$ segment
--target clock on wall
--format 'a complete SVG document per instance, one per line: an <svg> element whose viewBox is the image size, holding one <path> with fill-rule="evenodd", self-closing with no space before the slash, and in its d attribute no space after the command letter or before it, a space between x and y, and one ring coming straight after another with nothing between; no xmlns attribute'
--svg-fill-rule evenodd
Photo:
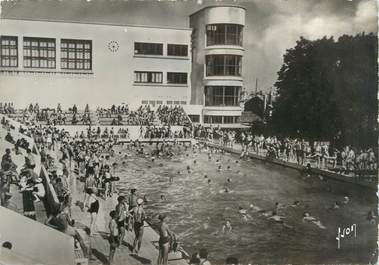
<svg viewBox="0 0 379 265"><path fill-rule="evenodd" d="M119 48L119 45L117 41L110 41L108 44L108 49L112 52L117 52Z"/></svg>

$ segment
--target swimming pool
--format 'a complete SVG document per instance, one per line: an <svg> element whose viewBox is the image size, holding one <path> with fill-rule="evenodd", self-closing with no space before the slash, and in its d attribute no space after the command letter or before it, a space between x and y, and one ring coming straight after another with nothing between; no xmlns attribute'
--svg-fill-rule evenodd
<svg viewBox="0 0 379 265"><path fill-rule="evenodd" d="M226 153L212 154L211 160L208 159L208 151L194 152L189 147L186 151L183 146L174 147L175 156L171 159L167 158L156 158L153 162L150 156L137 155L133 150L121 146L115 148L117 166L114 171L121 179L117 185L120 192L128 192L132 187L136 187L140 196L147 195L148 202L145 207L152 223L158 222L156 215L163 212L170 214L168 222L172 230L176 233L187 252L194 253L204 246L209 252L210 260L219 265L229 256L237 257L243 264L272 263L367 263L376 246L377 236L376 225L366 221L367 212L377 207L375 191L340 182L321 180L317 177L306 179L297 171L268 163L251 160L239 160L238 156ZM251 210L248 205L253 204L263 209L272 210L276 201L287 207L279 210L279 215L284 216L284 225L276 222ZM356 223L357 229L357 238L342 238L341 248L337 249L336 239L338 227L344 228ZM307 212L319 219L326 229L321 229L314 224L302 221L303 212ZM338 209L328 209L336 201L342 201L345 196L349 196L350 202ZM225 220L230 220L233 230L229 233L222 233L221 229ZM239 212L239 207L243 207L251 217L245 220ZM300 205L291 208L294 201L301 201ZM145 146L146 150L151 150L150 146ZM186 170L189 165L190 173ZM169 176L173 177L172 184ZM225 192L226 187L230 192Z"/></svg>

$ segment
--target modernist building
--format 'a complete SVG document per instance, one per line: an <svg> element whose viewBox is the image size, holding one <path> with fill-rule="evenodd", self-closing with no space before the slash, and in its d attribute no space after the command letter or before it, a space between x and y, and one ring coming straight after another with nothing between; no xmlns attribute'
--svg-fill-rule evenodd
<svg viewBox="0 0 379 265"><path fill-rule="evenodd" d="M139 26L43 21L0 19L1 32L0 65L0 73L1 99L15 102L17 106L24 107L33 102L38 102L43 106L56 107L59 101L63 107L70 107L74 103L84 107L87 102L92 106L101 106L108 107L114 104L127 103L131 108L148 103L152 105L165 104L186 105L190 99L190 80L191 62L190 43L191 29L183 29Z"/></svg>
<svg viewBox="0 0 379 265"><path fill-rule="evenodd" d="M16 107L24 107L37 101L42 106L56 107L59 102L65 109L74 103L83 107L88 103L92 106L108 107L113 104L127 103L132 109L144 104L155 106L163 104L183 106L194 122L229 125L238 123L241 112L239 99L243 84L242 71L243 44L242 38L245 21L245 8L230 6L204 7L190 16L189 28L169 28L149 26L123 25L58 21L11 19L0 19L0 97L3 101L15 103Z"/></svg>
<svg viewBox="0 0 379 265"><path fill-rule="evenodd" d="M245 9L241 7L229 6L216 6L203 8L190 16L190 26L192 30L192 72L191 81L192 85L191 100L191 104L203 106L200 118L202 123L207 124L229 124L238 123L242 110L239 103L240 94L243 86L242 70L243 48L243 31L245 23Z"/></svg>

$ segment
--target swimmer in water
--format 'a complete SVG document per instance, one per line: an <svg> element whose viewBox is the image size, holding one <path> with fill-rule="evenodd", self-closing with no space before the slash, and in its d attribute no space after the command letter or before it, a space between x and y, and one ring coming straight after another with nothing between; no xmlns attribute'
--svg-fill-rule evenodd
<svg viewBox="0 0 379 265"><path fill-rule="evenodd" d="M230 221L228 220L226 220L222 227L222 231L223 233L230 232L232 231L232 227Z"/></svg>
<svg viewBox="0 0 379 265"><path fill-rule="evenodd" d="M144 194L143 199L144 203L147 204L148 202L147 196L145 195Z"/></svg>
<svg viewBox="0 0 379 265"><path fill-rule="evenodd" d="M227 182L231 183L231 179L229 178L228 177Z"/></svg>
<svg viewBox="0 0 379 265"><path fill-rule="evenodd" d="M173 181L173 175L170 175L169 180L170 183L174 182Z"/></svg>
<svg viewBox="0 0 379 265"><path fill-rule="evenodd" d="M162 201L166 201L166 199L165 195L162 194L160 197Z"/></svg>
<svg viewBox="0 0 379 265"><path fill-rule="evenodd" d="M204 175L204 178L208 178L208 176L206 175Z"/></svg>
<svg viewBox="0 0 379 265"><path fill-rule="evenodd" d="M250 204L249 208L250 206L250 210L251 208L252 210L258 212L263 210L259 207L254 205L255 204Z"/></svg>
<svg viewBox="0 0 379 265"><path fill-rule="evenodd" d="M330 209L332 210L335 209L339 209L340 207L337 201L335 201L333 205L332 205Z"/></svg>
<svg viewBox="0 0 379 265"><path fill-rule="evenodd" d="M211 179L208 179L208 184L211 184Z"/></svg>
<svg viewBox="0 0 379 265"><path fill-rule="evenodd" d="M153 163L155 161L155 157L152 157L151 160Z"/></svg>
<svg viewBox="0 0 379 265"><path fill-rule="evenodd" d="M350 200L348 196L345 196L343 201L341 202L346 205L347 204L348 204Z"/></svg>
<svg viewBox="0 0 379 265"><path fill-rule="evenodd" d="M231 168L229 164L227 167L228 170L231 170L229 169Z"/></svg>
<svg viewBox="0 0 379 265"><path fill-rule="evenodd" d="M198 161L194 160L194 164L198 163L196 162Z"/></svg>
<svg viewBox="0 0 379 265"><path fill-rule="evenodd" d="M240 206L239 209L239 213L243 215L247 214L247 210Z"/></svg>
<svg viewBox="0 0 379 265"><path fill-rule="evenodd" d="M220 172L222 169L221 165L218 166L218 171Z"/></svg>
<svg viewBox="0 0 379 265"><path fill-rule="evenodd" d="M326 227L321 224L321 222L314 217L309 214L308 212L304 212L303 217L303 221L311 222L312 223L316 225L317 226L322 229L326 229Z"/></svg>
<svg viewBox="0 0 379 265"><path fill-rule="evenodd" d="M296 207L300 205L300 201L297 200L295 201L294 202L291 206L292 207Z"/></svg>
<svg viewBox="0 0 379 265"><path fill-rule="evenodd" d="M229 189L228 188L224 188L224 193L228 193L229 191Z"/></svg>

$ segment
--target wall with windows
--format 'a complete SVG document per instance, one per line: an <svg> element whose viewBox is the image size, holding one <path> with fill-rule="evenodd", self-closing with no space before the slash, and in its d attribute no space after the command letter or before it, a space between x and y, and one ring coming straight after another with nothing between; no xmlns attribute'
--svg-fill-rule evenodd
<svg viewBox="0 0 379 265"><path fill-rule="evenodd" d="M190 77L191 67L190 39L191 35L191 29L179 29L122 25L94 24L26 20L0 19L1 32L0 49L0 98L4 101L14 102L17 107L25 107L32 102L38 102L43 106L56 107L59 102L63 108L71 107L74 102L82 109L86 103L90 103L90 107L101 106L108 107L113 104L126 103L132 108L137 107L144 101L159 103L178 102L183 105L189 102L191 91Z"/></svg>
<svg viewBox="0 0 379 265"><path fill-rule="evenodd" d="M192 51L191 104L199 104L204 106L202 113L202 118L204 123L217 124L232 124L239 123L237 117L241 115L241 109L239 105L239 99L243 84L243 56L244 52L243 43L243 35L245 24L245 9L241 7L231 6L214 6L203 8L190 16L190 26L193 30L192 37Z"/></svg>

